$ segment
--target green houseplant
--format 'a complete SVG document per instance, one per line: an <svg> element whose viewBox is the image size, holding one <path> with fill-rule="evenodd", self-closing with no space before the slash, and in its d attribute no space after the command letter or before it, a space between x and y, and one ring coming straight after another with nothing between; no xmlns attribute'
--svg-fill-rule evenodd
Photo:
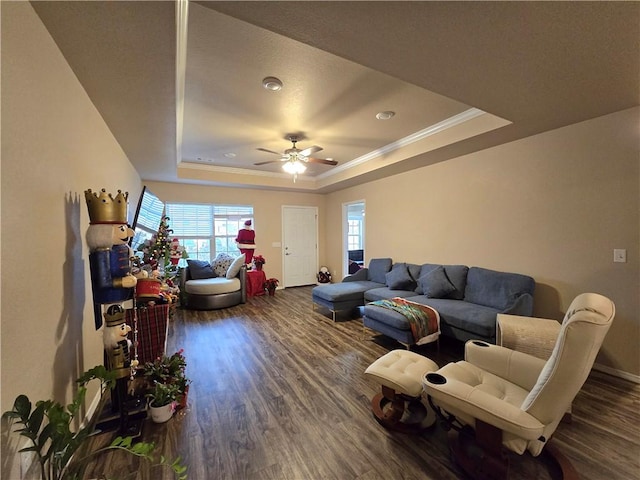
<svg viewBox="0 0 640 480"><path fill-rule="evenodd" d="M186 398L191 381L186 375L186 369L187 363L184 355L184 351L181 349L170 356L164 355L155 359L153 362L147 362L144 366L144 375L150 385L150 390L154 391L163 387L158 387L157 384L170 384L176 387L174 400L177 400L183 407L186 402ZM156 395L147 395L151 398ZM159 395L163 392L157 392Z"/></svg>
<svg viewBox="0 0 640 480"><path fill-rule="evenodd" d="M75 431L70 428L84 403L86 392L86 384L93 379L99 379L103 388L113 388L115 384L115 374L102 366L97 366L84 373L77 381L79 386L71 404L64 406L57 402L50 400L36 402L35 407L27 396L22 394L16 398L12 409L3 413L2 418L9 421L10 427L15 423L21 426L16 432L29 440L30 446L23 448L19 452L33 452L39 464L41 480L76 480L81 479L88 463L92 458L107 451L121 450L155 463L153 452L156 446L152 443L142 442L134 443L131 437L116 437L108 446L89 452L84 448L85 442L93 432L95 422L89 422ZM178 479L182 480L186 479L186 468L180 462L179 458L170 463L162 456L157 464L171 468Z"/></svg>
<svg viewBox="0 0 640 480"><path fill-rule="evenodd" d="M147 395L150 400L149 406L154 407L160 407L168 405L176 401L179 394L179 389L178 385L171 383L165 383L155 382L154 386Z"/></svg>
<svg viewBox="0 0 640 480"><path fill-rule="evenodd" d="M155 382L154 386L146 396L150 399L149 406L149 410L152 420L157 423L163 423L169 420L172 416L175 409L175 403L179 393L179 389L178 385L171 383L167 383Z"/></svg>

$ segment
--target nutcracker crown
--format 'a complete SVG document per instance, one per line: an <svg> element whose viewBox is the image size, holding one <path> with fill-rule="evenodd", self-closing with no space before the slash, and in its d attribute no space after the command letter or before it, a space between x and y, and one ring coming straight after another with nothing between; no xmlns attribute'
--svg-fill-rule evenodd
<svg viewBox="0 0 640 480"><path fill-rule="evenodd" d="M104 314L106 322L106 327L116 327L124 323L125 323L124 317L125 313L123 308L119 305L111 305Z"/></svg>
<svg viewBox="0 0 640 480"><path fill-rule="evenodd" d="M122 193L120 189L114 199L111 193L107 194L105 189L95 193L90 189L85 191L85 196L90 218L90 224L127 224L128 192Z"/></svg>

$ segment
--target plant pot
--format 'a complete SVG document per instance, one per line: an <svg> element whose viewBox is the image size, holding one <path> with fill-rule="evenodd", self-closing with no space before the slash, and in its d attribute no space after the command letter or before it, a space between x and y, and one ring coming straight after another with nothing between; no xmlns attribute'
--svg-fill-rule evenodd
<svg viewBox="0 0 640 480"><path fill-rule="evenodd" d="M274 288L272 289L268 289L268 292L269 296L274 296L275 294L276 289Z"/></svg>
<svg viewBox="0 0 640 480"><path fill-rule="evenodd" d="M262 271L263 269L263 265L261 264L255 264L256 270L258 271Z"/></svg>
<svg viewBox="0 0 640 480"><path fill-rule="evenodd" d="M150 404L149 408L151 419L156 423L164 423L168 421L173 416L174 410L174 401L166 405L158 407L152 406Z"/></svg>

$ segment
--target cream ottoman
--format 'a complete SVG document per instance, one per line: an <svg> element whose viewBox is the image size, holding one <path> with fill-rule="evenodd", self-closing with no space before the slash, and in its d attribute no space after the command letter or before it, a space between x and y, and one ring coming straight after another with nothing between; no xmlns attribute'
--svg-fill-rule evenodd
<svg viewBox="0 0 640 480"><path fill-rule="evenodd" d="M439 370L438 365L429 359L411 351L398 349L390 352L379 358L365 370L365 374L380 383L383 390L372 399L372 406L373 414L380 424L387 428L396 430L406 433L418 433L434 424L436 415L430 407L426 406L422 400L422 380L425 374Z"/></svg>

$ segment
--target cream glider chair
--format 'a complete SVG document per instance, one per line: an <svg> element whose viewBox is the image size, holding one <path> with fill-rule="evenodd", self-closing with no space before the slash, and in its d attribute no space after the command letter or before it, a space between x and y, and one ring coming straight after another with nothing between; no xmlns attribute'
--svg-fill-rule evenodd
<svg viewBox="0 0 640 480"><path fill-rule="evenodd" d="M612 301L600 294L585 293L576 297L571 304L562 323L551 357L546 361L528 354L479 341L468 341L465 346L465 360L448 364L434 373L429 373L425 376L423 384L431 404L444 422L446 429L453 428L450 436L452 455L461 468L475 479L505 479L508 474L508 450L521 454L528 450L534 457L540 454L590 373L594 361L615 314L615 307ZM579 478L568 460L552 447L546 449L562 468L565 478Z"/></svg>

